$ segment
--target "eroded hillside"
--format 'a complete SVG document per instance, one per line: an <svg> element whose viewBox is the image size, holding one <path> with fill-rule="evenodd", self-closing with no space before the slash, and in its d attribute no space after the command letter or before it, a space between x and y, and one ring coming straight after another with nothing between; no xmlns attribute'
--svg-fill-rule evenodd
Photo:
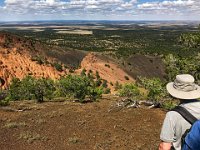
<svg viewBox="0 0 200 150"><path fill-rule="evenodd" d="M87 72L91 70L94 74L97 70L98 71L101 78L108 81L108 85L111 90L114 91L114 89L113 85L117 82L118 82L121 84L132 82L136 81L124 71L118 64L107 57L100 54L94 53L89 53L83 60L81 63L81 68L75 72L79 74L82 70L82 69L86 69L87 71Z"/></svg>
<svg viewBox="0 0 200 150"><path fill-rule="evenodd" d="M113 85L117 82L122 83L131 82L135 80L125 72L116 62L112 60L107 57L97 53L88 53L80 51L72 50L66 50L56 47L49 47L46 45L42 44L38 41L35 41L21 37L8 33L0 33L0 77L3 82L6 81L4 87L7 87L10 82L14 77L22 79L24 76L31 75L35 77L43 77L48 78L57 79L61 76L69 73L69 70L72 66L75 70L75 74L80 74L83 69L90 71L90 70L95 74L97 70L101 78L108 81L108 87L110 87L113 92ZM53 66L54 62L62 64L63 68L63 71L57 71Z"/></svg>
<svg viewBox="0 0 200 150"><path fill-rule="evenodd" d="M61 72L57 71L54 67L47 63L41 64L40 64L36 61L32 60L34 59L32 58L40 53L35 50L34 51L35 46L31 48L29 47L31 44L29 40L26 44L24 40L16 36L12 36L7 34L0 34L0 75L2 81L3 81L2 85L5 81L5 88L9 84L13 77L20 78L20 79L28 75L32 75L36 77L42 77L56 79L58 78L65 73L65 71ZM53 59L51 58L47 58L46 61L53 61ZM41 52L41 56L46 57ZM35 51L35 54L33 54L34 52Z"/></svg>

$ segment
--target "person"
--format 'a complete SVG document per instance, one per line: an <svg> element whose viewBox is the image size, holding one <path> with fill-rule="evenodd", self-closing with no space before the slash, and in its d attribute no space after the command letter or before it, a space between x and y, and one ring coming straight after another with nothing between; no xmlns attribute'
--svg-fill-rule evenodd
<svg viewBox="0 0 200 150"><path fill-rule="evenodd" d="M173 97L180 100L180 104L179 105L189 111L192 115L198 119L200 119L200 101L196 99L200 98L200 86L199 86L194 82L195 80L193 76L188 74L180 74L182 75L177 75L175 81L173 82L168 83L166 87L169 94ZM170 150L174 149L177 150L181 150L181 138L185 131L191 127L191 124L184 119L178 112L174 111L169 111L166 115L163 123L160 135L161 142L159 146L159 150Z"/></svg>

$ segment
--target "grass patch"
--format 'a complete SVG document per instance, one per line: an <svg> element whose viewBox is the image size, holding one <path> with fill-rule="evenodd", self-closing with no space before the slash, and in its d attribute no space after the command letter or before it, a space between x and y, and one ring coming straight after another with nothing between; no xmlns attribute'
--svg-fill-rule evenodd
<svg viewBox="0 0 200 150"><path fill-rule="evenodd" d="M24 133L20 133L19 139L22 139L29 143L33 143L35 141L45 141L49 140L45 137L40 135L40 134L28 132L22 132Z"/></svg>
<svg viewBox="0 0 200 150"><path fill-rule="evenodd" d="M5 124L4 127L5 128L17 128L23 126L23 127L28 125L24 122L9 122Z"/></svg>
<svg viewBox="0 0 200 150"><path fill-rule="evenodd" d="M68 140L69 143L76 144L80 142L81 140L77 137L70 137Z"/></svg>
<svg viewBox="0 0 200 150"><path fill-rule="evenodd" d="M41 119L36 120L35 123L37 124L41 124L46 123L46 120L39 118Z"/></svg>

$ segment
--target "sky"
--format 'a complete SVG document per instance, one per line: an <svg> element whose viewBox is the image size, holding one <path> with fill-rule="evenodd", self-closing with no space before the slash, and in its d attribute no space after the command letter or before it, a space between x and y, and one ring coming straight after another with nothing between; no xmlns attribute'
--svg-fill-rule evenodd
<svg viewBox="0 0 200 150"><path fill-rule="evenodd" d="M0 21L23 21L46 20L200 20L200 0L0 0Z"/></svg>

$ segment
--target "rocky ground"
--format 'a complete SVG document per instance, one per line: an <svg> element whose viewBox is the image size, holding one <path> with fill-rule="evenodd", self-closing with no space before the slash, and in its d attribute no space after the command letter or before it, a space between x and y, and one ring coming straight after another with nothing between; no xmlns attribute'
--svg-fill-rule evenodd
<svg viewBox="0 0 200 150"><path fill-rule="evenodd" d="M49 102L45 102L41 104L38 104L33 101L14 102L8 107L0 107L0 146L1 150L153 150L157 149L159 142L159 135L162 123L165 113L162 109L133 108L113 109L112 105L120 98L112 96L105 96L98 102L82 104L75 102L69 101Z"/></svg>

